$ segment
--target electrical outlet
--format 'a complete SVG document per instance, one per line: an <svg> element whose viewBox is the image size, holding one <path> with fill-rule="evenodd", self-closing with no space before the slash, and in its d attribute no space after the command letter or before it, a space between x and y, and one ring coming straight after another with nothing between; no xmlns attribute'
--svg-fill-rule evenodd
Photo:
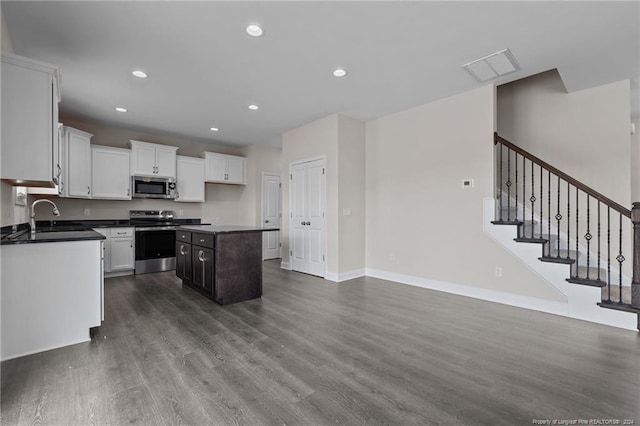
<svg viewBox="0 0 640 426"><path fill-rule="evenodd" d="M84 216L90 216L91 213L90 209L86 208L84 210Z"/></svg>
<svg viewBox="0 0 640 426"><path fill-rule="evenodd" d="M503 268L501 267L496 266L495 269L495 276L501 278L503 275Z"/></svg>

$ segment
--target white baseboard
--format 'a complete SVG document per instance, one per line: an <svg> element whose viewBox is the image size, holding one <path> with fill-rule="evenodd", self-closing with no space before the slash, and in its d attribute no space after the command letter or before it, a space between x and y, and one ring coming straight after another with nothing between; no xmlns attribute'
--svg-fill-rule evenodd
<svg viewBox="0 0 640 426"><path fill-rule="evenodd" d="M336 274L337 273L333 273L327 272L325 278L330 281L337 282L341 282L353 279L360 277L365 276L365 268L360 269L354 270Z"/></svg>
<svg viewBox="0 0 640 426"><path fill-rule="evenodd" d="M569 303L541 299L477 287L428 279L368 268L366 268L366 276L372 277L452 294L478 299L511 306L583 320L635 331L637 331L636 316L628 313L600 308L593 303L584 309L588 312L578 311ZM599 295L600 288L585 287L583 291L593 293L594 298Z"/></svg>
<svg viewBox="0 0 640 426"><path fill-rule="evenodd" d="M281 269L290 270L291 270L290 263L288 262L282 261L281 264Z"/></svg>

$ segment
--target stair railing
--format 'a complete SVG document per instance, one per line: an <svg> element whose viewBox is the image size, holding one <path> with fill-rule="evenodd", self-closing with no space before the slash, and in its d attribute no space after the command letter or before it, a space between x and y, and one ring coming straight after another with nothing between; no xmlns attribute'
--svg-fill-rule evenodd
<svg viewBox="0 0 640 426"><path fill-rule="evenodd" d="M621 205L495 133L494 142L496 149L496 178L497 224L519 224L518 240L545 243L542 260L571 264L571 277L567 281L607 288L602 302L624 304L640 309L640 203L633 203L633 212ZM631 304L623 301L623 280L626 254L633 249ZM633 225L633 248L627 248L630 244L631 225ZM617 287L618 296L612 299L612 286Z"/></svg>

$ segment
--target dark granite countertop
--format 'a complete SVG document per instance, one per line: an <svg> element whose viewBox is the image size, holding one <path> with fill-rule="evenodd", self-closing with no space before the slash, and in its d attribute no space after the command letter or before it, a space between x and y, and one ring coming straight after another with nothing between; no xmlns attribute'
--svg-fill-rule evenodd
<svg viewBox="0 0 640 426"><path fill-rule="evenodd" d="M134 227L137 225L131 223L129 219L118 219L114 220L53 220L37 221L36 224L37 233L32 237L29 231L29 224L25 223L13 226L5 226L1 228L0 243L2 245L46 242L67 241L98 240L106 238L92 229L97 228L128 227ZM200 219L173 219L174 225L183 225L196 224L200 223Z"/></svg>
<svg viewBox="0 0 640 426"><path fill-rule="evenodd" d="M39 231L32 235L28 229L25 229L11 234L6 235L0 242L0 245L27 244L29 243L62 242L79 241L94 240L102 240L107 238L99 233L92 230L74 231Z"/></svg>
<svg viewBox="0 0 640 426"><path fill-rule="evenodd" d="M246 226L232 225L182 225L178 226L177 230L214 234L225 233L257 232L265 232L278 231L280 228L266 228Z"/></svg>

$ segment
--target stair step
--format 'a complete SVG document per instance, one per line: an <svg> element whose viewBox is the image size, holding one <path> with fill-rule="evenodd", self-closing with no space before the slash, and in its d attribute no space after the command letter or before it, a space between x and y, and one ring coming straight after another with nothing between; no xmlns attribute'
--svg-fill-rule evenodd
<svg viewBox="0 0 640 426"><path fill-rule="evenodd" d="M627 312L633 313L640 314L640 308L633 307L631 304L623 303L622 304L615 302L607 303L609 302L600 302L602 303L597 303L600 307L608 309L612 309Z"/></svg>
<svg viewBox="0 0 640 426"><path fill-rule="evenodd" d="M590 266L588 269L585 265L579 264L577 272L576 274L572 269L572 277L579 278L585 278L604 281L606 282L607 278L607 271L604 269L599 269L596 267Z"/></svg>
<svg viewBox="0 0 640 426"><path fill-rule="evenodd" d="M525 237L518 237L520 238L516 238L513 240L517 242L530 243L536 243L543 244L548 242L549 241L545 238L539 238L533 237L535 238Z"/></svg>
<svg viewBox="0 0 640 426"><path fill-rule="evenodd" d="M564 257L556 257L544 256L537 259L541 260L539 261L552 263L567 264L571 264L575 263L575 259L568 258Z"/></svg>
<svg viewBox="0 0 640 426"><path fill-rule="evenodd" d="M506 220L494 220L496 221L491 221L492 224L497 225L520 225L522 222L515 220L508 221Z"/></svg>
<svg viewBox="0 0 640 426"><path fill-rule="evenodd" d="M605 281L594 279L589 279L577 277L572 277L565 280L570 283L590 286L597 287L606 287L607 283Z"/></svg>
<svg viewBox="0 0 640 426"><path fill-rule="evenodd" d="M562 247L558 253L557 247L557 243L556 245L546 246L544 252L543 250L544 257L562 258L566 258L574 260L581 256L581 253L579 253L574 250L568 250Z"/></svg>

